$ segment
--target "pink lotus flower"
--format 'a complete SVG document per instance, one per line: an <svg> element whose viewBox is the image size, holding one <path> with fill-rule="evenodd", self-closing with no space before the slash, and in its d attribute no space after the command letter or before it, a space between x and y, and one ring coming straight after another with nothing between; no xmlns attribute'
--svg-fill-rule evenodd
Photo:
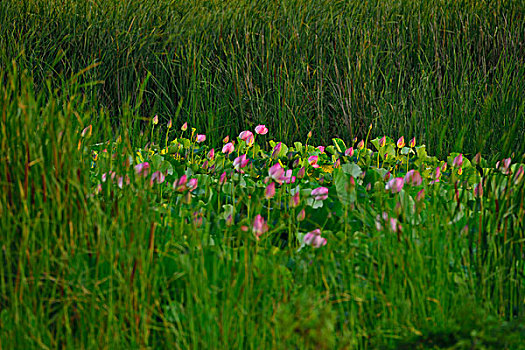
<svg viewBox="0 0 525 350"><path fill-rule="evenodd" d="M186 121L182 126L181 129L182 131L186 131L188 127L188 125Z"/></svg>
<svg viewBox="0 0 525 350"><path fill-rule="evenodd" d="M198 179L196 178L192 178L187 182L187 186L189 191L192 191L196 189L198 185Z"/></svg>
<svg viewBox="0 0 525 350"><path fill-rule="evenodd" d="M320 229L316 229L312 231L307 233L304 237L304 243L308 245L310 245L315 248L318 248L327 244L327 242L325 238L321 237L321 233Z"/></svg>
<svg viewBox="0 0 525 350"><path fill-rule="evenodd" d="M384 147L386 143L386 136L383 136L379 141L379 147Z"/></svg>
<svg viewBox="0 0 525 350"><path fill-rule="evenodd" d="M353 156L354 152L354 151L353 147L351 147L347 149L344 154L345 154L345 156L349 157Z"/></svg>
<svg viewBox="0 0 525 350"><path fill-rule="evenodd" d="M357 147L360 151L361 150L365 147L364 140L362 140L358 143Z"/></svg>
<svg viewBox="0 0 525 350"><path fill-rule="evenodd" d="M246 166L249 162L249 159L247 159L245 154L242 155L237 157L236 157L233 163L235 170L240 171L240 169L246 167Z"/></svg>
<svg viewBox="0 0 525 350"><path fill-rule="evenodd" d="M297 192L291 197L290 202L290 206L294 208L297 207L300 201L300 194L301 193Z"/></svg>
<svg viewBox="0 0 525 350"><path fill-rule="evenodd" d="M481 154L479 151L474 157L472 161L475 164L479 165L481 162Z"/></svg>
<svg viewBox="0 0 525 350"><path fill-rule="evenodd" d="M400 232L401 230L401 225L398 221L398 220L394 218L390 218L389 220L390 228L393 232Z"/></svg>
<svg viewBox="0 0 525 350"><path fill-rule="evenodd" d="M298 171L297 176L300 179L304 178L306 171L305 167L300 167L302 168Z"/></svg>
<svg viewBox="0 0 525 350"><path fill-rule="evenodd" d="M318 156L314 155L308 158L308 162L311 166L315 168L318 168L321 167L317 164L318 160Z"/></svg>
<svg viewBox="0 0 525 350"><path fill-rule="evenodd" d="M172 119L170 118L168 122L167 127L169 129L171 129L172 125Z"/></svg>
<svg viewBox="0 0 525 350"><path fill-rule="evenodd" d="M453 167L457 167L460 168L462 166L463 162L463 158L462 154L460 154L454 158L453 163Z"/></svg>
<svg viewBox="0 0 525 350"><path fill-rule="evenodd" d="M323 146L318 146L317 149L321 152L319 153L324 153L325 147Z"/></svg>
<svg viewBox="0 0 525 350"><path fill-rule="evenodd" d="M229 154L233 152L234 151L234 147L233 143L229 142L230 143L225 144L222 149L222 153Z"/></svg>
<svg viewBox="0 0 525 350"><path fill-rule="evenodd" d="M239 138L244 141L249 146L253 145L254 141L254 136L252 132L247 130L244 130L246 131L242 131L239 135Z"/></svg>
<svg viewBox="0 0 525 350"><path fill-rule="evenodd" d="M430 181L430 184L434 184L435 183L440 182L441 168L442 167L437 167L435 173L434 180Z"/></svg>
<svg viewBox="0 0 525 350"><path fill-rule="evenodd" d="M405 142L404 137L403 135L402 137L398 139L397 143L397 147L399 148L403 148L405 146Z"/></svg>
<svg viewBox="0 0 525 350"><path fill-rule="evenodd" d="M124 180L123 176L119 176L117 180L117 184L120 189L124 188L123 187L123 178Z"/></svg>
<svg viewBox="0 0 525 350"><path fill-rule="evenodd" d="M328 188L324 187L319 187L312 190L311 195L312 196L314 197L314 200L322 201L328 198L328 192L329 192Z"/></svg>
<svg viewBox="0 0 525 350"><path fill-rule="evenodd" d="M215 152L213 148L208 152L207 157L209 158L207 159L213 160L215 155Z"/></svg>
<svg viewBox="0 0 525 350"><path fill-rule="evenodd" d="M155 115L152 120L153 124L156 125L158 124L158 115Z"/></svg>
<svg viewBox="0 0 525 350"><path fill-rule="evenodd" d="M258 240L260 236L268 231L268 226L264 218L259 214L255 217L252 227L252 229L255 234Z"/></svg>
<svg viewBox="0 0 525 350"><path fill-rule="evenodd" d="M280 152L282 148L282 143L280 142L276 144L273 149L272 154L272 158L276 158Z"/></svg>
<svg viewBox="0 0 525 350"><path fill-rule="evenodd" d="M220 177L219 181L219 185L220 183L221 185L225 183L226 181L226 174L227 176L226 172L223 172Z"/></svg>
<svg viewBox="0 0 525 350"><path fill-rule="evenodd" d="M201 143L205 141L206 140L206 136L203 134L197 134L196 138L196 142L199 143Z"/></svg>
<svg viewBox="0 0 525 350"><path fill-rule="evenodd" d="M276 164L269 168L269 177L274 180L280 184L282 183L284 179L283 179L285 172L284 170L279 163L276 163Z"/></svg>
<svg viewBox="0 0 525 350"><path fill-rule="evenodd" d="M416 197L416 201L421 201L424 197L425 193L424 189L422 189L417 193Z"/></svg>
<svg viewBox="0 0 525 350"><path fill-rule="evenodd" d="M275 195L276 190L275 189L275 182L270 182L270 184L268 184L265 190L265 197L266 199L270 199L274 197Z"/></svg>
<svg viewBox="0 0 525 350"><path fill-rule="evenodd" d="M508 158L503 160L503 164L499 166L501 166L501 170L503 174L508 174L510 169L511 162L511 158L510 157Z"/></svg>
<svg viewBox="0 0 525 350"><path fill-rule="evenodd" d="M173 185L173 189L177 191L182 192L185 190L186 190L187 177L184 173L184 175L182 175L180 179L174 181Z"/></svg>
<svg viewBox="0 0 525 350"><path fill-rule="evenodd" d="M419 172L419 171L412 169L407 172L404 178L404 182L412 186L418 186L422 184L422 178Z"/></svg>
<svg viewBox="0 0 525 350"><path fill-rule="evenodd" d="M286 184L294 183L296 179L296 177L292 175L292 170L290 169L286 171L284 176L283 177L283 182L288 183Z"/></svg>
<svg viewBox="0 0 525 350"><path fill-rule="evenodd" d="M139 176L147 176L149 172L150 166L148 162L145 162L135 165L134 169L136 174Z"/></svg>
<svg viewBox="0 0 525 350"><path fill-rule="evenodd" d="M341 165L339 157L336 161L335 163L334 161L334 166L333 164L334 169L340 168Z"/></svg>
<svg viewBox="0 0 525 350"><path fill-rule="evenodd" d="M415 136L409 143L409 147L413 148L414 146L415 148L416 142Z"/></svg>
<svg viewBox="0 0 525 350"><path fill-rule="evenodd" d="M400 177L396 177L387 182L385 189L391 191L391 193L396 193L400 192L403 187L404 183L404 179Z"/></svg>
<svg viewBox="0 0 525 350"><path fill-rule="evenodd" d="M297 221L303 221L305 218L305 214L306 216L304 208L298 213L297 217Z"/></svg>
<svg viewBox="0 0 525 350"><path fill-rule="evenodd" d="M264 135L268 133L268 130L266 126L264 125L258 125L255 129L255 131L257 134Z"/></svg>
<svg viewBox="0 0 525 350"><path fill-rule="evenodd" d="M161 171L157 171L153 173L150 180L150 184L153 185L154 182L157 182L159 184L163 183L165 180L165 176Z"/></svg>

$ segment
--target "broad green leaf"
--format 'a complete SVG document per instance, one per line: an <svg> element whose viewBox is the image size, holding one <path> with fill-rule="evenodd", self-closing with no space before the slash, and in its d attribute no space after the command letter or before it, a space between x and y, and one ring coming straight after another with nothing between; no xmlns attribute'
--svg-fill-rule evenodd
<svg viewBox="0 0 525 350"><path fill-rule="evenodd" d="M301 142L295 142L294 145L296 151L298 152L302 152L303 148L303 146Z"/></svg>
<svg viewBox="0 0 525 350"><path fill-rule="evenodd" d="M411 153L413 154L415 153L411 148L407 147L403 147L400 152L402 155L406 155Z"/></svg>
<svg viewBox="0 0 525 350"><path fill-rule="evenodd" d="M348 174L356 178L362 174L362 170L357 164L353 163L346 163L341 166L341 170L342 169L344 173Z"/></svg>
<svg viewBox="0 0 525 350"><path fill-rule="evenodd" d="M151 160L151 165L154 170L159 170L162 162L164 161L164 157L163 157L159 154L157 153L153 155L150 160Z"/></svg>
<svg viewBox="0 0 525 350"><path fill-rule="evenodd" d="M337 154L336 153L336 148L333 146L331 145L327 147L326 146L325 151L333 155Z"/></svg>
<svg viewBox="0 0 525 350"><path fill-rule="evenodd" d="M340 153L344 153L347 147L346 146L343 140L339 138L333 138L332 141L334 145L336 150Z"/></svg>
<svg viewBox="0 0 525 350"><path fill-rule="evenodd" d="M337 193L339 199L342 203L346 205L350 204L349 181L348 176L344 173L342 169L335 169L334 174L334 183Z"/></svg>
<svg viewBox="0 0 525 350"><path fill-rule="evenodd" d="M172 164L168 161L165 161L163 160L160 166L159 170L164 173L169 175L173 175L173 171L174 172Z"/></svg>
<svg viewBox="0 0 525 350"><path fill-rule="evenodd" d="M379 146L379 144L380 138L376 138L370 141L372 144L378 151L382 149Z"/></svg>

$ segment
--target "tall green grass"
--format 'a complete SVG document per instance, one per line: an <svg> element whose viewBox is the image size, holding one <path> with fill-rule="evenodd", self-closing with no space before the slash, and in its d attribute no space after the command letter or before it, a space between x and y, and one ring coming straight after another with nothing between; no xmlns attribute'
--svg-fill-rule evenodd
<svg viewBox="0 0 525 350"><path fill-rule="evenodd" d="M0 76L5 83L0 89L1 140L0 145L0 346L7 348L178 348L182 349L219 348L409 348L431 346L470 348L476 345L516 349L522 346L524 305L523 226L525 185L502 188L506 177L497 177L485 186L485 204L469 202L467 192L461 192L461 216L454 209L457 205L437 188L424 206L424 225L414 223L411 206L402 206L403 233L401 237L375 229L375 211L394 210L387 200L357 201L355 208L346 207L344 225L336 231L323 233L330 243L321 249L298 253L292 245L278 249L268 243L256 244L234 227L219 232L209 223L198 229L191 221L192 207L174 203L176 213L163 211L158 194L147 187L117 189L105 184L101 195L93 196L89 176L92 157L81 150L87 141L121 137L111 169L120 171L123 162L143 140L134 142L127 129L113 136L108 115L92 109L75 76L60 89L53 89L49 83L36 93L33 80L15 67ZM79 132L94 119L93 134L86 140ZM261 209L261 200L244 198L240 203ZM127 110L121 116L127 124L139 115ZM277 211L271 215L279 221L287 212Z"/></svg>
<svg viewBox="0 0 525 350"><path fill-rule="evenodd" d="M264 122L284 141L297 141L313 130L314 140L321 145L336 136L348 141L354 137L363 138L372 122L376 134L415 136L436 155L443 156L452 151L502 156L524 152L525 108L525 46L524 1L441 0L437 1L268 1L122 1L7 0L0 3L0 66L8 67L12 60L32 73L37 91L42 90L47 79L55 86L61 86L74 74L93 64L98 64L83 77L85 97L94 105L108 108L114 118L113 125L119 125L118 114L125 105L136 108L144 118L159 114L164 121L174 116L179 104L183 107L176 123L188 122L207 133L216 144L224 136Z"/></svg>

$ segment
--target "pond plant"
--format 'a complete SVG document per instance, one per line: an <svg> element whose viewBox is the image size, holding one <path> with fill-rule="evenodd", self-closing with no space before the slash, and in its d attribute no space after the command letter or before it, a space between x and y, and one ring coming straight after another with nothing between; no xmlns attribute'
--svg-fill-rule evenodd
<svg viewBox="0 0 525 350"><path fill-rule="evenodd" d="M0 317L0 349L172 349L524 349L525 329L525 154L525 81L523 1L403 1L171 1L1 0L0 5Z"/></svg>

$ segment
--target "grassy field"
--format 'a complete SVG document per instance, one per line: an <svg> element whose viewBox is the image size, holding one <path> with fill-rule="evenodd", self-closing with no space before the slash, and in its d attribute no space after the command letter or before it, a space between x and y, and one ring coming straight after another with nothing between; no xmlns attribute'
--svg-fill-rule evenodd
<svg viewBox="0 0 525 350"><path fill-rule="evenodd" d="M523 1L162 1L7 0L0 3L0 348L113 348L444 349L522 349L525 335L525 179L525 34Z"/></svg>
<svg viewBox="0 0 525 350"><path fill-rule="evenodd" d="M0 66L8 67L13 60L31 72L38 90L50 79L55 87L63 86L72 75L94 65L80 80L91 103L109 110L116 120L126 105L145 117L159 116L166 122L182 104L177 122L186 121L213 136L214 143L227 135L264 123L274 130L278 139L288 142L303 139L311 129L317 142L324 143L337 136L348 142L354 137L363 138L371 121L379 134L397 135L410 134L427 144L434 154L443 156L455 150L473 155L479 151L504 156L524 152L525 34L524 1L234 1L107 1L31 0L17 1L7 0L0 5Z"/></svg>

